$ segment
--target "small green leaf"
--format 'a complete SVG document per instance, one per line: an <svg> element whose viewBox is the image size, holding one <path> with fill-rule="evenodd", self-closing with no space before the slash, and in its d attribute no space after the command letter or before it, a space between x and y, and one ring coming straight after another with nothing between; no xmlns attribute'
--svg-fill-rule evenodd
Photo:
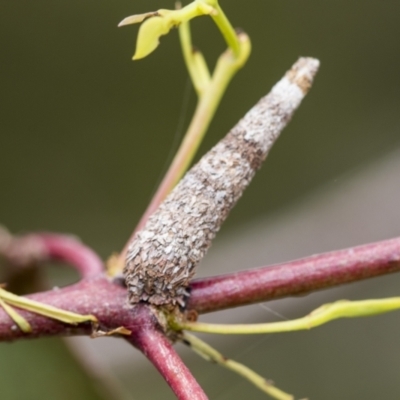
<svg viewBox="0 0 400 400"><path fill-rule="evenodd" d="M154 17L145 21L140 27L138 35L136 51L133 57L134 60L140 59L145 57L155 50L159 44L159 40L160 36L167 34L172 27L165 18L161 17Z"/></svg>
<svg viewBox="0 0 400 400"><path fill-rule="evenodd" d="M123 26L143 22L139 30L136 51L133 57L134 61L145 57L155 50L158 46L160 36L165 35L174 27L178 26L182 23L199 16L204 15L210 15L214 16L218 14L218 10L214 7L204 2L204 0L196 0L184 7L174 10L161 9L155 12L150 12L142 14L133 15L122 20L118 26Z"/></svg>

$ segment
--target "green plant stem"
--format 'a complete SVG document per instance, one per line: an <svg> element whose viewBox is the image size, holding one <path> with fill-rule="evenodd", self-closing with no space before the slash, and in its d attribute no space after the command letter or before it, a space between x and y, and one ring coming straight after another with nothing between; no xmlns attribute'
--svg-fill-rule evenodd
<svg viewBox="0 0 400 400"><path fill-rule="evenodd" d="M236 373L249 381L262 391L277 400L293 400L293 396L280 390L267 380L246 366L231 359L227 358L209 345L197 337L187 333L184 333L182 339L183 343L188 344L195 352L208 361L214 362Z"/></svg>
<svg viewBox="0 0 400 400"><path fill-rule="evenodd" d="M212 5L217 10L217 14L211 16L221 32L229 48L231 48L235 56L238 57L240 56L240 43L238 39L238 36L225 14L218 3L218 1L214 1Z"/></svg>
<svg viewBox="0 0 400 400"><path fill-rule="evenodd" d="M186 66L188 70L190 77L195 89L198 96L200 98L208 86L211 80L210 73L206 64L205 60L203 56L199 51L194 49L192 45L190 27L190 22L183 22L179 27L179 34L181 46Z"/></svg>
<svg viewBox="0 0 400 400"><path fill-rule="evenodd" d="M375 299L359 301L352 301L342 300L332 303L323 305L315 310L305 317L289 321L260 324L234 324L230 325L202 323L198 322L183 322L170 319L170 325L172 329L179 330L188 330L206 333L223 334L256 334L286 332L301 330L308 330L339 318L350 318L370 316L400 309L400 297L395 297L384 299Z"/></svg>

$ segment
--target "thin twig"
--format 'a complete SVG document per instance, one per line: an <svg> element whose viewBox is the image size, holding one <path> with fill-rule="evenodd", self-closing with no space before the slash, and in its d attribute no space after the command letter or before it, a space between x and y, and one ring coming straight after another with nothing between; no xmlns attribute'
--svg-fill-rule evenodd
<svg viewBox="0 0 400 400"><path fill-rule="evenodd" d="M142 328L133 332L131 336L127 340L139 348L158 370L171 388L179 400L207 400L208 398L189 370L178 355L165 335L160 329L156 328L156 320L154 325L148 324L143 324ZM143 322L147 322L153 317L147 305L138 305L135 323L140 323L142 316ZM130 329L129 323L126 328Z"/></svg>
<svg viewBox="0 0 400 400"><path fill-rule="evenodd" d="M0 256L6 260L17 269L22 270L36 264L42 260L47 259L47 252L41 240L35 234L19 236L14 236L6 229L0 225Z"/></svg>
<svg viewBox="0 0 400 400"><path fill-rule="evenodd" d="M72 237L64 235L46 234L38 234L47 252L49 260L50 259L64 262L74 267L80 274L82 279L89 279L104 273L104 266L103 262L97 254L93 250L76 239Z"/></svg>
<svg viewBox="0 0 400 400"><path fill-rule="evenodd" d="M317 255L277 265L242 271L219 276L198 279L191 282L191 294L187 307L195 310L199 313L205 313L295 295L301 295L326 288L400 271L400 237L393 239Z"/></svg>
<svg viewBox="0 0 400 400"><path fill-rule="evenodd" d="M79 272L82 279L92 278L104 272L103 262L93 250L72 236L48 233L37 233L20 236L13 236L3 229L0 229L0 255L7 259L10 263L21 268L27 267L48 261L58 261L66 263L72 266Z"/></svg>
<svg viewBox="0 0 400 400"><path fill-rule="evenodd" d="M311 329L340 318L352 318L372 316L398 310L400 309L400 297L391 297L393 298L376 299L372 299L356 301L340 300L335 302L322 305L304 317L292 320L268 323L248 324L216 324L197 322L187 322L171 321L171 326L178 330L188 330L197 332L232 335L277 333Z"/></svg>

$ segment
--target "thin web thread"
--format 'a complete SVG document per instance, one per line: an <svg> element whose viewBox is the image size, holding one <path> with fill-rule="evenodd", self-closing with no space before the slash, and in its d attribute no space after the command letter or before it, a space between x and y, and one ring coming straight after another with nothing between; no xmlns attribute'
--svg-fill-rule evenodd
<svg viewBox="0 0 400 400"><path fill-rule="evenodd" d="M259 306L284 321L288 321L290 319L288 318L282 314L275 310L274 310L268 306L264 303L260 303Z"/></svg>
<svg viewBox="0 0 400 400"><path fill-rule="evenodd" d="M191 78L187 77L183 92L182 99L181 108L179 114L177 125L169 152L163 167L154 187L152 193L154 195L164 176L177 150L183 135L184 127L188 111L189 104L192 91Z"/></svg>

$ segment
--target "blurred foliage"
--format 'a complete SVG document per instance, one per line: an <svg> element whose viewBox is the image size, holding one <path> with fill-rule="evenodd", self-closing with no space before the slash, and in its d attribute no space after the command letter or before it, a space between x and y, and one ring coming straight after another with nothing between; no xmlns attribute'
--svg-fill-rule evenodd
<svg viewBox="0 0 400 400"><path fill-rule="evenodd" d="M166 166L168 155L175 140L180 119L189 120L195 97L192 91L186 114L182 115L187 79L176 32L162 39L161 46L149 58L133 63L131 57L137 31L135 26L120 30L115 26L127 15L160 8L173 8L173 1L149 0L93 1L15 0L2 2L0 17L0 152L0 179L2 191L0 203L0 222L13 231L49 230L76 233L105 256L121 247L139 218ZM234 80L225 97L200 152L207 151L274 84L300 55L318 57L322 64L314 88L272 152L265 166L231 216L225 230L296 201L317 186L400 145L399 127L400 65L400 2L365 0L361 1L281 0L243 2L220 0L232 23L241 26L252 38L253 52L247 65ZM61 344L54 339L34 343L2 344L0 375L2 397L6 399L32 399L95 398L91 388L76 371L77 367ZM212 60L223 50L224 44L212 23L203 19L193 22L193 40ZM282 366L282 374L287 376L288 370ZM25 385L17 385L22 376ZM270 375L278 378L279 370ZM348 398L368 398L363 395Z"/></svg>
<svg viewBox="0 0 400 400"><path fill-rule="evenodd" d="M69 400L103 400L103 397L99 396L92 384L80 367L70 354L64 343L55 338L35 340L34 346L32 341L22 341L11 345L6 343L0 344L1 361L0 366L0 376L1 398L7 400L41 400L46 399Z"/></svg>

